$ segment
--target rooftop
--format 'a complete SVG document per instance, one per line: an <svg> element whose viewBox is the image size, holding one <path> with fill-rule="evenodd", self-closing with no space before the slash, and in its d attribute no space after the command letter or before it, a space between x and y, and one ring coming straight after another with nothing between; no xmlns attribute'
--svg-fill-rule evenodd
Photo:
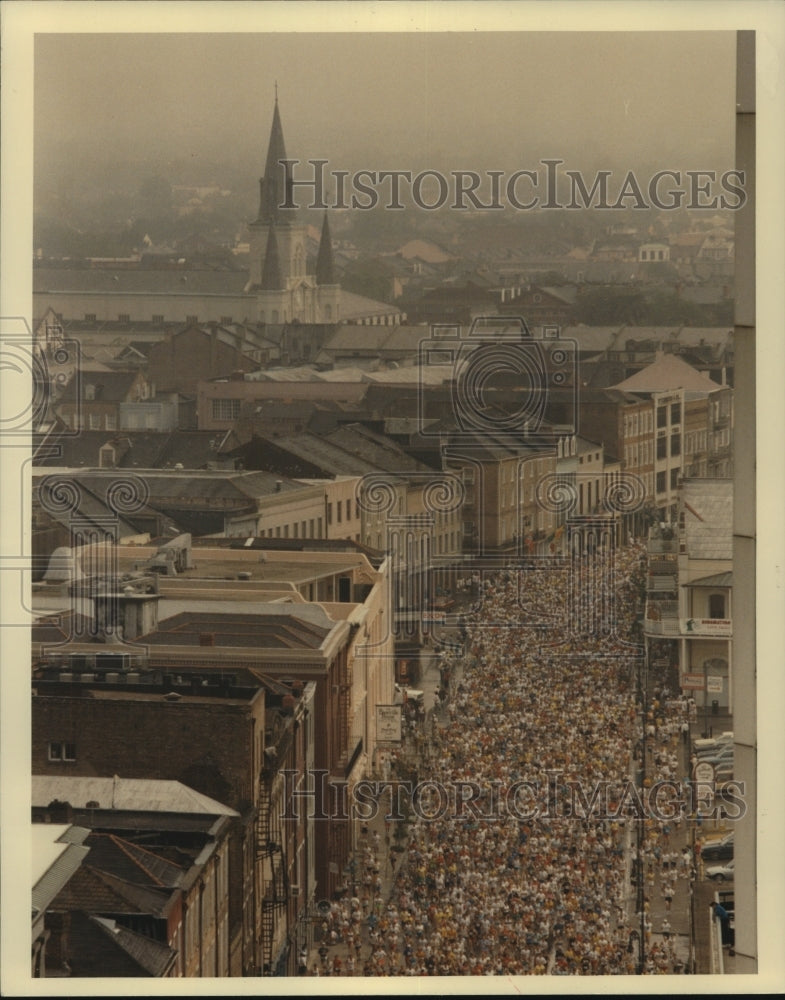
<svg viewBox="0 0 785 1000"><path fill-rule="evenodd" d="M719 389L720 385L701 373L674 354L661 354L649 365L611 388L632 393L651 393L682 389L708 393Z"/></svg>
<svg viewBox="0 0 785 1000"><path fill-rule="evenodd" d="M277 605L258 605L256 613L239 612L227 613L218 612L214 605L203 610L183 612L161 621L156 630L142 637L144 643L152 645L202 645L202 637L208 633L211 637L211 644L217 647L232 647L243 646L267 649L273 648L290 649L306 648L318 649L335 624L317 605L299 605L292 607ZM308 613L302 613L307 607Z"/></svg>
<svg viewBox="0 0 785 1000"><path fill-rule="evenodd" d="M32 840L32 907L34 916L45 910L81 865L90 850L83 844L90 832L84 828L66 824L42 824L34 823L31 828Z"/></svg>
<svg viewBox="0 0 785 1000"><path fill-rule="evenodd" d="M189 814L224 815L238 815L235 811L216 801L177 781L134 778L121 778L32 775L32 807L44 807L53 801L67 802L74 808L86 808L89 803L97 803L91 808L146 812L176 812Z"/></svg>

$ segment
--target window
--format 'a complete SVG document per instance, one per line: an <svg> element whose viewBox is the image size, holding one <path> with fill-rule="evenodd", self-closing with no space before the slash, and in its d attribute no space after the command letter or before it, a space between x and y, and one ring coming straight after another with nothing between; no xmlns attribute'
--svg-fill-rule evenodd
<svg viewBox="0 0 785 1000"><path fill-rule="evenodd" d="M662 459L666 458L667 454L667 438L663 436L657 439L657 458Z"/></svg>
<svg viewBox="0 0 785 1000"><path fill-rule="evenodd" d="M156 324L164 324L164 314L153 314L152 318L152 322Z"/></svg>
<svg viewBox="0 0 785 1000"><path fill-rule="evenodd" d="M679 424L681 421L681 410L680 403L676 402L671 404L670 412L670 416L671 424Z"/></svg>
<svg viewBox="0 0 785 1000"><path fill-rule="evenodd" d="M118 321L122 323L130 323L130 314L123 313L118 315Z"/></svg>
<svg viewBox="0 0 785 1000"><path fill-rule="evenodd" d="M667 408L664 406L658 406L657 409L657 428L663 428L667 426Z"/></svg>
<svg viewBox="0 0 785 1000"><path fill-rule="evenodd" d="M112 431L116 430L117 424L116 416L114 413L106 414L106 429Z"/></svg>
<svg viewBox="0 0 785 1000"><path fill-rule="evenodd" d="M221 316L220 321L221 325L230 325L233 321L232 316Z"/></svg>
<svg viewBox="0 0 785 1000"><path fill-rule="evenodd" d="M670 450L671 456L679 456L681 453L681 438L680 434L676 433L671 435L671 441Z"/></svg>
<svg viewBox="0 0 785 1000"><path fill-rule="evenodd" d="M726 603L724 594L711 594L709 597L709 618L714 619L725 619L726 615Z"/></svg>
<svg viewBox="0 0 785 1000"><path fill-rule="evenodd" d="M95 414L91 413L89 416L89 426L90 430L102 430L102 418L100 414Z"/></svg>
<svg viewBox="0 0 785 1000"><path fill-rule="evenodd" d="M657 494L665 492L666 488L666 474L664 471L656 473L656 490Z"/></svg>
<svg viewBox="0 0 785 1000"><path fill-rule="evenodd" d="M224 421L238 419L240 414L240 399L212 399L212 419Z"/></svg>
<svg viewBox="0 0 785 1000"><path fill-rule="evenodd" d="M350 498L346 500L346 517L347 521L351 519L351 512L352 502Z"/></svg>
<svg viewBox="0 0 785 1000"><path fill-rule="evenodd" d="M680 468L675 468L670 470L670 488L673 490L677 489L679 479L681 472Z"/></svg>
<svg viewBox="0 0 785 1000"><path fill-rule="evenodd" d="M333 504L328 502L327 507L327 524L328 526L332 525L333 521Z"/></svg>
<svg viewBox="0 0 785 1000"><path fill-rule="evenodd" d="M53 741L48 744L48 761L63 761L72 762L76 760L75 744L66 742L57 741Z"/></svg>
<svg viewBox="0 0 785 1000"><path fill-rule="evenodd" d="M85 314L84 319L87 322L96 322L96 314L94 313L89 313Z"/></svg>
<svg viewBox="0 0 785 1000"><path fill-rule="evenodd" d="M194 314L189 314L191 315L186 315L186 323L197 323L198 321L198 316Z"/></svg>

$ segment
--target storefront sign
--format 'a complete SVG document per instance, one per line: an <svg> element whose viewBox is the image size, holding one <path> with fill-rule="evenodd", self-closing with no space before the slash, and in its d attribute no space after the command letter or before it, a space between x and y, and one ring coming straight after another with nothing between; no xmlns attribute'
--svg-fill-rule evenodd
<svg viewBox="0 0 785 1000"><path fill-rule="evenodd" d="M446 613L442 611L429 611L423 612L422 619L423 623L446 624Z"/></svg>
<svg viewBox="0 0 785 1000"><path fill-rule="evenodd" d="M376 705L376 718L377 742L392 743L400 743L402 738L401 729L401 705Z"/></svg>
<svg viewBox="0 0 785 1000"><path fill-rule="evenodd" d="M730 637L732 633L732 624L731 620L719 619L706 619L691 618L681 621L681 630L682 634L704 636Z"/></svg>

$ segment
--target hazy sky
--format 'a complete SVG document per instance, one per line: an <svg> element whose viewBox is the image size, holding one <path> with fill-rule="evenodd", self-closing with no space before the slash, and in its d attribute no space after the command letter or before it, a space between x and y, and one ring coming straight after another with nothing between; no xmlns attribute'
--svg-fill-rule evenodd
<svg viewBox="0 0 785 1000"><path fill-rule="evenodd" d="M78 168L83 159L222 159L248 165L255 181L262 169L277 79L288 156L302 159L326 157L336 169L516 169L549 157L560 157L576 169L614 168L724 169L732 165L736 41L732 32L546 33L460 33L37 35L35 51L35 163L39 178Z"/></svg>

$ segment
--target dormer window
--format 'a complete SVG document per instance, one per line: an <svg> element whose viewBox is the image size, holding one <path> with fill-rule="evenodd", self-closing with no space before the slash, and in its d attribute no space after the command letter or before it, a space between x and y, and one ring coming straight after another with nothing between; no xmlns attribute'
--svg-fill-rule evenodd
<svg viewBox="0 0 785 1000"><path fill-rule="evenodd" d="M90 383L85 385L85 398L87 401L91 401L95 400L95 392L96 388L94 384Z"/></svg>

